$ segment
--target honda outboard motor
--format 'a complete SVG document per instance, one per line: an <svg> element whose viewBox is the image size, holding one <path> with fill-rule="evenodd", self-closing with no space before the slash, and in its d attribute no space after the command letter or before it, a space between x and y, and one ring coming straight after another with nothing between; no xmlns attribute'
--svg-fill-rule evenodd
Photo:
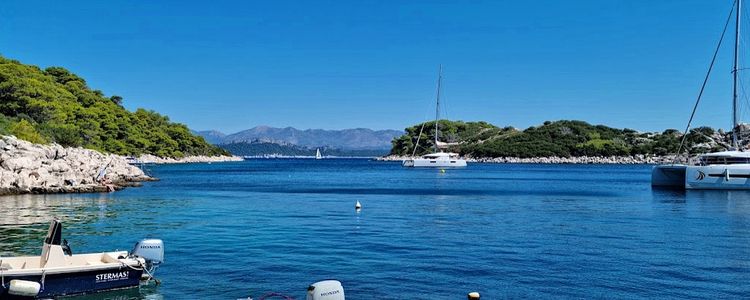
<svg viewBox="0 0 750 300"><path fill-rule="evenodd" d="M136 243L133 249L129 255L142 258L146 261L146 266L145 266L149 273L153 273L160 264L164 262L164 248L163 241L159 239L145 239Z"/></svg>
<svg viewBox="0 0 750 300"><path fill-rule="evenodd" d="M339 281L335 280L326 280L314 283L308 287L307 295L305 300L345 300L344 290L342 285Z"/></svg>

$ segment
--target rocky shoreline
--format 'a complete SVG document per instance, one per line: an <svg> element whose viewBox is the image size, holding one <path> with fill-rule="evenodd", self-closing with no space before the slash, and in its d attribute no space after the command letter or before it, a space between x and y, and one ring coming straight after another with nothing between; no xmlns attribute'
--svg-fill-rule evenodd
<svg viewBox="0 0 750 300"><path fill-rule="evenodd" d="M93 150L81 148L69 148L54 144L46 145L34 144L17 138L13 136L0 136L0 195L66 193L78 193L109 192L119 190L126 187L141 186L141 182L159 180L145 174L140 168L130 164L126 157L113 154L106 154ZM179 159L165 159L154 156L145 155L141 158L144 163L182 163L236 161L243 158L226 156L216 157L196 156Z"/></svg>
<svg viewBox="0 0 750 300"><path fill-rule="evenodd" d="M508 157L482 158L464 157L467 162L482 163L517 163L540 164L655 164L672 163L675 157L673 156L654 156L636 155L634 156L612 156L604 157L592 156L570 157L542 157L528 158ZM379 161L402 161L411 157L403 156L386 156L375 158Z"/></svg>
<svg viewBox="0 0 750 300"><path fill-rule="evenodd" d="M104 154L94 150L79 148L67 148L56 144L46 145L35 144L18 139L12 136L1 136L0 141L0 195L21 194L64 193L107 192L121 189L130 186L139 186L140 182L157 180L148 176L139 168L128 164L125 158L118 155Z"/></svg>

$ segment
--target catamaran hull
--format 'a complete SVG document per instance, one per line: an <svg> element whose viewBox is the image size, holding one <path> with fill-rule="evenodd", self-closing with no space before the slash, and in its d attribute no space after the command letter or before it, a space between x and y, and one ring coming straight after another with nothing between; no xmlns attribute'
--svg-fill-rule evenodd
<svg viewBox="0 0 750 300"><path fill-rule="evenodd" d="M43 276L41 274L33 275L9 275L7 270L2 276L2 285L0 285L0 299L29 299L29 297L20 297L9 294L10 280L22 280L40 283L41 288L36 298L91 293L95 292L138 287L143 271L123 266L119 267L93 270L85 270L60 273L48 273Z"/></svg>
<svg viewBox="0 0 750 300"><path fill-rule="evenodd" d="M750 190L750 165L744 164L736 164L732 165L719 165L697 166L687 166L685 174L685 189L707 189L730 190Z"/></svg>
<svg viewBox="0 0 750 300"><path fill-rule="evenodd" d="M661 165L655 166L652 170L652 186L658 187L662 187L685 188L685 183L686 165L672 164L668 165Z"/></svg>
<svg viewBox="0 0 750 300"><path fill-rule="evenodd" d="M407 167L424 167L443 168L464 167L468 166L465 160L442 160L420 159L414 159L412 160L405 160L402 162L402 166Z"/></svg>

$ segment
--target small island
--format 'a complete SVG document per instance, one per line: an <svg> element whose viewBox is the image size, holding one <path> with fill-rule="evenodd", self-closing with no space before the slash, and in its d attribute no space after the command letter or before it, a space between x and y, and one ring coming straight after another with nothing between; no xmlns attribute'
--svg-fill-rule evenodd
<svg viewBox="0 0 750 300"><path fill-rule="evenodd" d="M511 127L499 127L486 122L471 122L439 120L439 137L445 141L459 143L448 150L458 153L470 161L479 162L512 163L623 163L627 164L640 163L654 164L673 161L684 136L684 144L680 153L692 155L725 149L729 143L732 133L707 127L698 127L691 130L685 135L675 129L668 129L662 132L640 132L630 129L619 129L601 125L592 125L583 121L568 120L548 121L540 125L521 130ZM425 122L406 128L405 134L393 140L390 154L379 160L400 160L411 155L422 155L432 151L435 132L435 122ZM740 133L750 132L750 128L739 126Z"/></svg>

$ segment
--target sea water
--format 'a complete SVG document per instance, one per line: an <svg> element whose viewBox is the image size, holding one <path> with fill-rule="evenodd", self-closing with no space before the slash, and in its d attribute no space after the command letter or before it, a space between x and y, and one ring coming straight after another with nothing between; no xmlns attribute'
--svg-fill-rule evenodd
<svg viewBox="0 0 750 300"><path fill-rule="evenodd" d="M478 291L484 299L527 298L750 298L750 192L661 190L650 187L650 165L470 164L467 168L446 170L402 168L398 162L378 162L362 159L262 159L231 163L164 165L146 167L159 181L109 194L45 195L0 197L0 256L38 254L50 219L58 216L64 223L63 233L75 253L129 250L139 238L159 238L165 241L166 261L156 274L162 283L123 293L91 295L85 299L219 299L258 298L272 291L303 300L308 284L329 278L342 281L347 299L465 299L467 292ZM358 200L363 206L358 213L353 207Z"/></svg>

